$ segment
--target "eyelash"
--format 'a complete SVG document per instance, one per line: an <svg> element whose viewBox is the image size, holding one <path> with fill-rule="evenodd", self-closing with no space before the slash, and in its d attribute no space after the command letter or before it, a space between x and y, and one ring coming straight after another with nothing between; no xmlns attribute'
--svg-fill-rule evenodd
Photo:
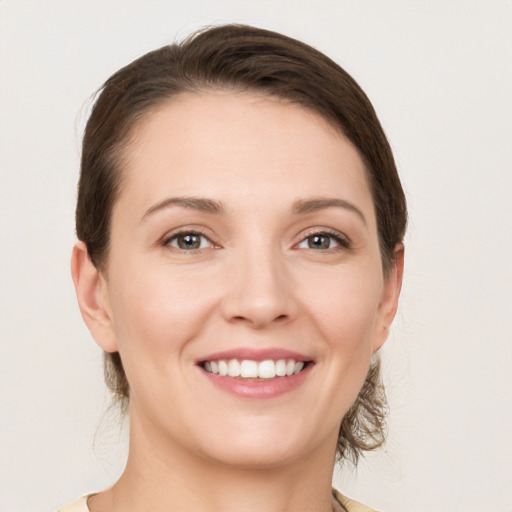
<svg viewBox="0 0 512 512"><path fill-rule="evenodd" d="M336 242L337 246L324 249L320 249L319 252L331 252L344 249L351 249L351 241L344 235L336 231L324 230L319 231L313 230L306 235L297 245L304 243L309 239L313 237L326 237ZM310 250L316 250L312 248L308 247Z"/></svg>
<svg viewBox="0 0 512 512"><path fill-rule="evenodd" d="M334 240L337 245L333 247L329 247L325 249L318 249L319 252L323 252L325 253L345 249L350 249L351 245L351 241L344 235L336 231L323 230L313 230L306 234L295 247L296 247L313 237L326 237L332 240ZM172 242L178 240L180 236L196 236L205 239L208 243L210 248L220 248L214 244L207 235L199 230L182 230L177 232L173 233L162 241L163 246L171 247L176 250L189 253L194 254L206 248L207 247L202 247L191 249L185 249L173 246ZM318 250L311 247L306 248L314 251Z"/></svg>
<svg viewBox="0 0 512 512"><path fill-rule="evenodd" d="M175 247L171 245L173 241L178 240L180 236L196 236L205 239L208 243L210 248L214 248L217 247L210 239L207 235L202 232L198 230L183 230L176 232L167 237L162 241L162 245L165 246L171 247L176 250L193 254L205 248L205 247L201 248L201 247L194 249L189 249L189 250L178 247Z"/></svg>

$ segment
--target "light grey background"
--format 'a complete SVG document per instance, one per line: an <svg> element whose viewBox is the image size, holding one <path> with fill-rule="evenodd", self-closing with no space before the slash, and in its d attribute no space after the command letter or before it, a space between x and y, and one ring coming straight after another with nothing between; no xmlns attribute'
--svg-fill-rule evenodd
<svg viewBox="0 0 512 512"><path fill-rule="evenodd" d="M74 237L73 218L81 133L89 106L87 99L113 71L149 50L172 41L207 23L242 22L280 31L313 44L343 65L361 84L374 103L392 143L409 200L411 217L407 243L406 276L400 312L384 353L386 377L392 409L387 450L367 457L356 474L348 467L334 479L347 494L389 512L512 512L512 228L512 2L508 0L383 0L131 1L0 0L0 490L1 512L47 512L83 494L109 486L122 467L123 442L115 415L103 415L109 403L103 387L100 353L81 322L69 273L69 256Z"/></svg>

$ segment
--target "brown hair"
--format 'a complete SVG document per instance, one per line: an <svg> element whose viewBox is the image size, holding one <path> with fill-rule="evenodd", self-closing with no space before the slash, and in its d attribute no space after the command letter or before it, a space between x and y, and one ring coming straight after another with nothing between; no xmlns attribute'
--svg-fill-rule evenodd
<svg viewBox="0 0 512 512"><path fill-rule="evenodd" d="M182 42L166 46L146 54L112 75L103 86L93 108L84 133L76 216L77 237L86 244L91 261L102 272L108 254L110 219L122 178L121 168L123 151L132 130L139 120L153 109L178 94L191 91L219 89L258 92L277 97L317 112L343 133L358 150L365 164L375 207L383 269L385 274L392 268L395 245L402 241L405 232L407 215L405 198L388 141L368 98L350 75L322 53L299 41L271 31L240 25L224 25L201 30ZM338 446L339 459L351 458L355 463L363 450L373 449L382 444L385 436L386 401L379 375L380 362L378 358L370 368L364 385L355 403L345 416L341 425ZM105 375L108 386L125 407L128 401L129 389L119 353L105 353Z"/></svg>

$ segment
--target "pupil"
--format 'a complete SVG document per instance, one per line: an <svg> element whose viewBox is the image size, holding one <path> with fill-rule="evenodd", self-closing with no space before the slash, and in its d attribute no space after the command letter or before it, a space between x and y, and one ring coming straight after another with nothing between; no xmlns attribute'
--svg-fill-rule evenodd
<svg viewBox="0 0 512 512"><path fill-rule="evenodd" d="M330 241L329 237L321 235L316 235L309 237L308 244L310 248L313 248L328 249L330 245Z"/></svg>
<svg viewBox="0 0 512 512"><path fill-rule="evenodd" d="M198 235L192 234L186 234L188 235L183 235L179 237L178 241L178 245L183 249L196 249L200 247L200 238Z"/></svg>

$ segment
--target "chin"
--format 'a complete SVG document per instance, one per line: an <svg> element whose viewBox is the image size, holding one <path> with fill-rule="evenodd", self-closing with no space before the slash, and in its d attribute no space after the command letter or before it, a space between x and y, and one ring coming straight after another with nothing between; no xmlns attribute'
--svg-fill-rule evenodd
<svg viewBox="0 0 512 512"><path fill-rule="evenodd" d="M219 450L211 451L210 457L218 463L240 469L254 470L284 467L300 458L302 450L295 446L288 446L284 447L276 444L254 442L250 443L230 443L229 447L224 446Z"/></svg>
<svg viewBox="0 0 512 512"><path fill-rule="evenodd" d="M252 425L252 428L222 429L219 434L209 438L208 445L203 448L208 457L213 461L242 469L266 469L282 467L307 457L321 443L321 439L312 439L300 426L300 422L296 422L292 425L274 425L268 424L257 429L257 425Z"/></svg>

